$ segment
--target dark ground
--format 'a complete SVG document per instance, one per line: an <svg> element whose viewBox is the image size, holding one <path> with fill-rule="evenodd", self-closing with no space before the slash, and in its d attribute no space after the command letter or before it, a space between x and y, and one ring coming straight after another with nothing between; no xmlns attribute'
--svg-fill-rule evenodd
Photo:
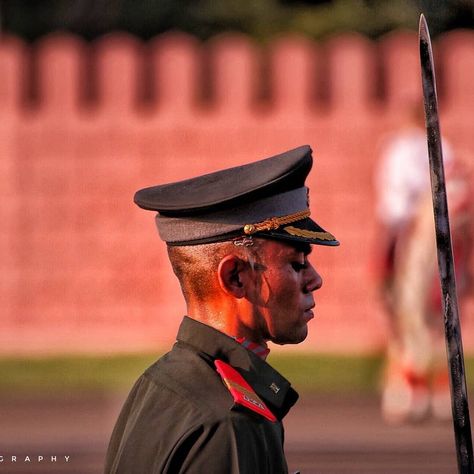
<svg viewBox="0 0 474 474"><path fill-rule="evenodd" d="M451 423L441 425L431 421L413 426L391 427L384 424L379 416L378 401L376 395L303 395L294 409L286 419L286 448L290 472L300 470L302 474L318 473L323 474L366 473L401 474L444 474L457 472ZM104 455L111 430L125 395L87 395L68 397L58 395L44 396L0 396L0 455L4 459L0 464L0 473L17 474L93 474L102 472ZM17 455L17 463L11 462L11 455ZM54 464L50 459L51 454L58 458ZM64 456L70 456L69 462L65 463ZM25 456L29 456L31 462L25 462ZM45 457L38 463L38 455Z"/></svg>

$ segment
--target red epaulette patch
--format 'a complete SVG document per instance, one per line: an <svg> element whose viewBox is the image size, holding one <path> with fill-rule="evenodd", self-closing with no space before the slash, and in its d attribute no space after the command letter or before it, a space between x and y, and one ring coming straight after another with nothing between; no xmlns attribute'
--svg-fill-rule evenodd
<svg viewBox="0 0 474 474"><path fill-rule="evenodd" d="M273 422L277 422L276 418L241 375L238 371L228 364L220 360L215 360L215 365L217 370L233 397L235 403L244 406Z"/></svg>

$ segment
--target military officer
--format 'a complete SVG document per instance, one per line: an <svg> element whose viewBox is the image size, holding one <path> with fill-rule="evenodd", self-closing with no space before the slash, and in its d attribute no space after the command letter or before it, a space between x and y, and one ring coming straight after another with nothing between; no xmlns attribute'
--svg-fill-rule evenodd
<svg viewBox="0 0 474 474"><path fill-rule="evenodd" d="M340 243L311 218L305 180L312 166L311 148L303 146L270 158L182 181L143 189L135 194L135 203L142 208L157 212L156 221L160 237L166 242L172 267L180 283L187 309L172 350L146 370L134 386L121 412L110 440L105 469L107 474L200 473L287 473L287 467L283 447L283 418L299 397L291 384L266 362L268 340L277 344L296 344L306 339L308 322L313 318L314 291L321 287L322 279L308 259L312 244L335 246Z"/></svg>

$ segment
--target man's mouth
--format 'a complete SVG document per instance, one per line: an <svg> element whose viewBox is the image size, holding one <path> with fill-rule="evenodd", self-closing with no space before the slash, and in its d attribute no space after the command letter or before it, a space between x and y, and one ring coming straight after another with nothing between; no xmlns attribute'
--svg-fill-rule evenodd
<svg viewBox="0 0 474 474"><path fill-rule="evenodd" d="M314 314L313 309L315 306L315 304L313 304L306 309L305 308L304 315L305 319L308 321L314 318Z"/></svg>

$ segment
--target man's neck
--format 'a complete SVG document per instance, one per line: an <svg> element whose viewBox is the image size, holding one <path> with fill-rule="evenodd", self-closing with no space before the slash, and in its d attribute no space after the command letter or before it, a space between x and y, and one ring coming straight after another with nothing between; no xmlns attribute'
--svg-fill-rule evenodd
<svg viewBox="0 0 474 474"><path fill-rule="evenodd" d="M253 322L251 317L246 318L242 316L238 305L228 303L224 300L217 304L208 303L204 304L188 304L187 312L188 316L196 320L214 328L227 335L236 339L240 339L249 341L262 347L267 348L266 341L261 339L253 327Z"/></svg>

